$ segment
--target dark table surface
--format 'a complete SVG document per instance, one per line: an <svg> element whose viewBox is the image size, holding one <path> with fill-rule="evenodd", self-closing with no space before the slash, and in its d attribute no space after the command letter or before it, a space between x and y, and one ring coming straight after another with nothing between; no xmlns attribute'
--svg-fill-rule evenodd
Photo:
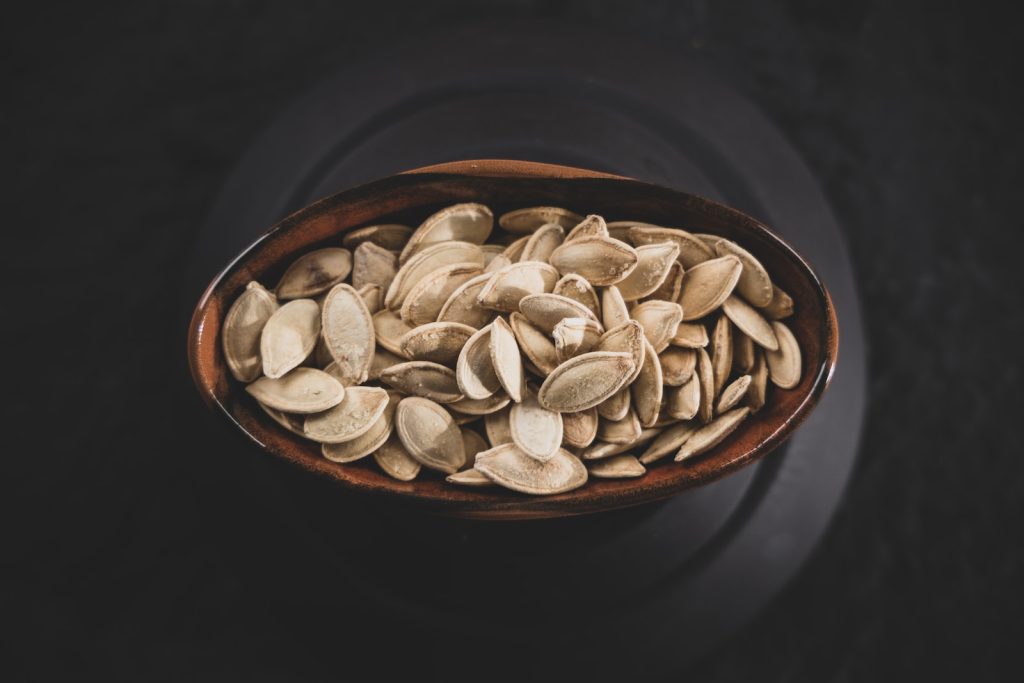
<svg viewBox="0 0 1024 683"><path fill-rule="evenodd" d="M767 112L815 171L845 230L861 289L870 345L870 402L862 458L830 531L808 565L753 623L686 675L691 680L848 680L990 678L1013 667L1024 614L1024 443L1016 420L1022 413L1019 189L1023 176L1016 16L995 6L894 3L649 3L504 2L491 5L448 1L416 4L248 3L47 7L3 21L5 99L0 115L6 171L4 264L9 284L5 335L14 439L6 443L1 665L20 679L179 680L183 679L336 680L354 656L322 626L341 619L367 623L368 640L380 644L397 635L374 613L326 614L310 589L254 586L223 559L225 546L276 569L287 567L289 548L281 530L246 523L246 491L215 456L217 441L198 448L190 438L199 410L182 375L181 302L199 293L183 291L182 276L198 231L227 173L255 136L289 101L341 64L357 63L371 48L439 23L505 18L591 25L649 37L708 65ZM444 671L445 652L405 633L380 671L400 675Z"/></svg>

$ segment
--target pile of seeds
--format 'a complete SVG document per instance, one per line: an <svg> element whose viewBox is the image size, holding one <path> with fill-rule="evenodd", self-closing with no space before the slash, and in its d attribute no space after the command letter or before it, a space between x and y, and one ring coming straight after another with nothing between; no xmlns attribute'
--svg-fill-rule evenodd
<svg viewBox="0 0 1024 683"><path fill-rule="evenodd" d="M393 224L367 226L345 234L340 245L307 253L291 264L272 292L254 281L232 305L222 327L227 366L272 420L298 436L321 443L324 458L342 464L372 456L385 473L404 482L415 479L423 467L445 473L449 483L466 486L499 486L530 494L555 494L581 487L589 478L641 477L651 464L673 453L676 462L698 456L721 442L751 413L765 405L768 380L784 390L797 386L801 376L801 354L794 335L781 320L793 313L793 300L773 283L762 264L741 246L727 239L632 221L607 222L599 215L580 216L556 207L528 207L501 215L495 231L492 212L484 205L467 202L431 214L417 229Z"/></svg>

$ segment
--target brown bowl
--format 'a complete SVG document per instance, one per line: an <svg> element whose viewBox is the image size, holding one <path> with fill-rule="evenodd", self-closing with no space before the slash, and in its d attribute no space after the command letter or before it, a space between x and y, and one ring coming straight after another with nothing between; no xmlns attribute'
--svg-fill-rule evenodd
<svg viewBox="0 0 1024 683"><path fill-rule="evenodd" d="M726 475L765 456L781 444L808 415L825 390L837 359L838 326L829 294L809 265L787 244L757 220L729 207L692 195L614 175L560 166L511 160L480 160L449 163L410 171L332 195L285 218L247 248L212 281L196 306L189 329L188 354L193 379L208 407L224 414L250 439L274 455L332 479L348 491L386 497L433 513L472 518L515 519L569 516L624 507L659 500ZM718 234L738 242L760 259L774 279L795 300L795 314L787 320L803 351L803 378L792 391L770 387L768 403L719 446L692 461L656 463L641 479L593 480L574 492L538 498L501 489L470 489L458 487L425 470L415 482L400 482L379 471L371 457L352 464L336 464L322 457L319 445L299 438L272 422L227 371L219 337L222 320L229 306L251 280L274 284L286 265L307 250L340 242L339 236L348 230L377 222L417 223L445 204L479 201L499 212L534 205L554 205L615 220L634 220Z"/></svg>

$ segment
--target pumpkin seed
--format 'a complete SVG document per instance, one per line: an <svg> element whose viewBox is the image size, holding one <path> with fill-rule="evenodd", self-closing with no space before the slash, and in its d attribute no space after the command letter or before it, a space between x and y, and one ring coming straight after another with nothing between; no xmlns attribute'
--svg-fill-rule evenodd
<svg viewBox="0 0 1024 683"><path fill-rule="evenodd" d="M513 263L508 257L503 254L499 254L489 261L484 269L484 273L489 274L499 271Z"/></svg>
<svg viewBox="0 0 1024 683"><path fill-rule="evenodd" d="M490 209L484 205L475 203L463 203L444 208L428 217L409 238L404 247L399 258L401 264L407 262L413 254L432 244L458 241L482 245L490 235L493 227L493 215Z"/></svg>
<svg viewBox="0 0 1024 683"><path fill-rule="evenodd" d="M699 263L685 272L679 301L684 311L683 321L689 321L701 318L720 306L732 292L742 272L742 265L737 257L730 255Z"/></svg>
<svg viewBox="0 0 1024 683"><path fill-rule="evenodd" d="M270 407L262 403L258 403L261 409L276 422L285 429L297 435L305 438L304 428L304 416L293 414L283 412Z"/></svg>
<svg viewBox="0 0 1024 683"><path fill-rule="evenodd" d="M393 431L395 410L399 399L398 394L393 392L388 392L389 400L383 412L370 429L362 435L352 440L340 443L326 443L321 446L322 455L329 460L339 463L349 463L364 458L382 447L390 437Z"/></svg>
<svg viewBox="0 0 1024 683"><path fill-rule="evenodd" d="M421 470L421 465L409 455L396 434L392 433L384 444L372 454L379 467L387 474L398 481L413 481Z"/></svg>
<svg viewBox="0 0 1024 683"><path fill-rule="evenodd" d="M456 289L473 278L482 274L482 269L479 264L472 262L445 265L423 277L407 294L401 308L401 319L411 326L423 325L436 321L442 308Z"/></svg>
<svg viewBox="0 0 1024 683"><path fill-rule="evenodd" d="M539 391L538 399L544 407L557 412L573 412L596 406L620 389L636 369L630 354L614 352L590 352L573 358L557 367L545 380Z"/></svg>
<svg viewBox="0 0 1024 683"><path fill-rule="evenodd" d="M498 316L492 324L489 343L491 360L495 373L501 385L514 402L518 403L523 400L523 391L524 375L522 361L517 341L511 328L504 318Z"/></svg>
<svg viewBox="0 0 1024 683"><path fill-rule="evenodd" d="M677 301L681 293L682 283L685 271L678 261L673 261L670 265L668 274L660 286L648 295L645 299L649 300L651 299L669 301Z"/></svg>
<svg viewBox="0 0 1024 683"><path fill-rule="evenodd" d="M402 250L413 231L411 227L398 224L379 224L356 229L345 234L343 238L343 246L349 249L355 249L363 243L370 242L390 251Z"/></svg>
<svg viewBox="0 0 1024 683"><path fill-rule="evenodd" d="M627 379L627 383L623 385L620 389L596 406L599 416L607 420L619 420L624 418L628 412L631 406L631 396Z"/></svg>
<svg viewBox="0 0 1024 683"><path fill-rule="evenodd" d="M579 275L571 273L561 278L554 286L552 293L572 299L586 306L594 315L595 320L600 319L600 302L596 290L586 279Z"/></svg>
<svg viewBox="0 0 1024 683"><path fill-rule="evenodd" d="M802 364L800 348L794 335L784 323L773 321L772 327L778 341L778 350L766 350L765 354L770 380L782 389L792 389L798 385L802 374Z"/></svg>
<svg viewBox="0 0 1024 683"><path fill-rule="evenodd" d="M540 330L531 324L523 314L516 312L510 315L510 324L520 349L543 376L549 375L560 363L556 348L548 337Z"/></svg>
<svg viewBox="0 0 1024 683"><path fill-rule="evenodd" d="M445 480L450 483L472 487L489 487L494 486L494 482L473 467L447 476Z"/></svg>
<svg viewBox="0 0 1024 683"><path fill-rule="evenodd" d="M589 236L565 242L550 255L550 263L561 273L577 273L589 281L593 286L604 286L618 283L631 274L638 264L637 252L628 244L608 237L598 236Z"/></svg>
<svg viewBox="0 0 1024 683"><path fill-rule="evenodd" d="M745 407L732 410L720 416L710 423L700 428L684 443L674 458L677 462L706 452L723 441L728 435L732 433L749 413L750 409Z"/></svg>
<svg viewBox="0 0 1024 683"><path fill-rule="evenodd" d="M633 319L640 323L646 337L658 354L668 347L669 343L675 336L683 315L683 308L677 303L655 300L649 300L637 305L631 310L630 314Z"/></svg>
<svg viewBox="0 0 1024 683"><path fill-rule="evenodd" d="M377 343L382 347L393 353L401 355L401 339L413 329L408 325L396 314L388 309L384 309L372 315L372 321Z"/></svg>
<svg viewBox="0 0 1024 683"><path fill-rule="evenodd" d="M447 404L447 408L460 413L471 416L478 416L487 415L499 411L505 407L511 402L511 398L503 392L499 391L484 399L478 399L464 398L451 404Z"/></svg>
<svg viewBox="0 0 1024 683"><path fill-rule="evenodd" d="M762 307L769 305L773 297L773 285L767 272L760 262L754 256L734 242L726 239L720 239L715 245L715 250L718 256L732 255L737 257L742 264L742 271L735 288L739 295L755 306Z"/></svg>
<svg viewBox="0 0 1024 683"><path fill-rule="evenodd" d="M598 413L596 408L590 408L582 411L561 413L563 428L563 439L566 444L578 448L584 448L590 445L596 437L599 425Z"/></svg>
<svg viewBox="0 0 1024 683"><path fill-rule="evenodd" d="M627 383L633 382L641 371L646 352L645 338L644 331L639 322L634 320L628 320L606 332L599 338L594 350L599 351L626 352L630 354L635 366L634 374L629 377Z"/></svg>
<svg viewBox="0 0 1024 683"><path fill-rule="evenodd" d="M681 322L677 329L675 336L669 342L675 346L694 349L704 347L708 345L709 339L706 328L702 325L698 323Z"/></svg>
<svg viewBox="0 0 1024 683"><path fill-rule="evenodd" d="M635 249L638 260L637 264L630 274L616 284L625 301L636 301L653 293L659 288L668 276L673 264L677 264L676 258L679 252L679 245L674 242L668 241L641 246Z"/></svg>
<svg viewBox="0 0 1024 683"><path fill-rule="evenodd" d="M510 419L510 409L506 408L486 416L484 421L485 425L485 432L489 442L492 447L507 443L513 443L511 434Z"/></svg>
<svg viewBox="0 0 1024 683"><path fill-rule="evenodd" d="M711 345L711 356L714 391L716 395L720 392L731 371L733 350L731 325L727 316L720 315L712 332Z"/></svg>
<svg viewBox="0 0 1024 683"><path fill-rule="evenodd" d="M484 265L486 269L493 261L498 256L503 255L506 247L504 245L496 244L481 244L481 250L483 251L485 260Z"/></svg>
<svg viewBox="0 0 1024 683"><path fill-rule="evenodd" d="M478 454L475 469L497 484L511 490L534 495L548 495L566 492L582 486L587 480L587 470L579 459L564 449L559 449L554 456L543 462L531 457L513 444L504 444Z"/></svg>
<svg viewBox="0 0 1024 683"><path fill-rule="evenodd" d="M260 352L261 336L264 326L278 308L277 298L255 281L249 283L244 291L232 305L224 321L222 335L222 347L229 370L236 379L242 382L251 382L257 379L262 372L262 360Z"/></svg>
<svg viewBox="0 0 1024 683"><path fill-rule="evenodd" d="M768 379L768 369L764 352L758 349L755 354L755 361L754 366L751 372L752 381L747 393L747 404L754 413L760 410L765 404Z"/></svg>
<svg viewBox="0 0 1024 683"><path fill-rule="evenodd" d="M665 241L672 241L679 245L678 260L684 268L688 269L715 257L713 249L704 243L696 236L682 230L645 224L636 224L628 229L632 243L639 246L657 243Z"/></svg>
<svg viewBox="0 0 1024 683"><path fill-rule="evenodd" d="M292 263L282 276L276 288L276 297L281 300L309 298L327 291L347 278L352 268L352 253L346 248L325 248L311 252L300 257Z"/></svg>
<svg viewBox="0 0 1024 683"><path fill-rule="evenodd" d="M495 393L501 386L492 361L490 348L493 323L474 333L466 343L461 351L456 364L456 380L461 391L467 398L476 399L485 399Z"/></svg>
<svg viewBox="0 0 1024 683"><path fill-rule="evenodd" d="M636 244L629 235L629 229L634 226L643 224L639 221L630 221L613 221L606 224L608 232L608 236L630 244L636 247Z"/></svg>
<svg viewBox="0 0 1024 683"><path fill-rule="evenodd" d="M407 359L428 361L448 366L454 366L463 347L476 330L468 325L450 322L435 322L421 325L412 329L401 338L399 344L403 354Z"/></svg>
<svg viewBox="0 0 1024 683"><path fill-rule="evenodd" d="M658 356L662 369L664 385L676 387L685 384L693 375L695 369L697 355L695 351L691 349L669 347Z"/></svg>
<svg viewBox="0 0 1024 683"><path fill-rule="evenodd" d="M671 390L668 394L667 412L673 419L690 420L696 416L699 410L702 395L699 375L695 371L690 379L682 385Z"/></svg>
<svg viewBox="0 0 1024 683"><path fill-rule="evenodd" d="M395 418L396 430L403 445L409 454L422 465L432 469L452 474L462 468L466 461L465 449L461 432L449 413L436 403L428 399L420 397L406 397L399 402Z"/></svg>
<svg viewBox="0 0 1024 683"><path fill-rule="evenodd" d="M326 410L342 402L346 389L334 378L320 370L313 368L297 368L281 378L262 377L245 386L246 391L262 404L273 409L287 413L308 414Z"/></svg>
<svg viewBox="0 0 1024 683"><path fill-rule="evenodd" d="M779 320L784 319L792 315L794 311L794 301L788 294L773 284L773 295L770 303L766 306L761 308L761 312L764 317L770 320Z"/></svg>
<svg viewBox="0 0 1024 683"><path fill-rule="evenodd" d="M704 349L698 349L697 371L696 375L700 384L700 398L697 416L702 423L709 423L712 417L715 396L714 387L714 372L710 357Z"/></svg>
<svg viewBox="0 0 1024 683"><path fill-rule="evenodd" d="M555 327L552 333L559 362L563 362L576 355L588 352L594 348L603 332L599 323L594 320L586 318L570 317L561 320Z"/></svg>
<svg viewBox="0 0 1024 683"><path fill-rule="evenodd" d="M528 391L522 402L513 405L509 415L509 428L513 443L527 455L541 461L546 461L555 456L562 444L563 438L563 423L561 414L544 408L537 400L535 393Z"/></svg>
<svg viewBox="0 0 1024 683"><path fill-rule="evenodd" d="M547 263L552 252L562 244L565 236L564 229L559 224L549 223L541 226L530 236L525 245L519 261L538 261Z"/></svg>
<svg viewBox="0 0 1024 683"><path fill-rule="evenodd" d="M607 225L603 217L596 215L589 215L574 226L564 241L573 241L588 237L609 237Z"/></svg>
<svg viewBox="0 0 1024 683"><path fill-rule="evenodd" d="M513 264L495 272L484 286L477 298L477 302L485 308L507 313L517 311L521 300L528 295L548 292L552 290L559 277L558 272L550 264L534 261L528 261Z"/></svg>
<svg viewBox="0 0 1024 683"><path fill-rule="evenodd" d="M733 369L739 373L748 373L752 370L755 360L754 356L755 348L753 341L750 337L738 330L733 332Z"/></svg>
<svg viewBox="0 0 1024 683"><path fill-rule="evenodd" d="M463 443L465 456L465 462L462 468L463 470L472 469L474 465L477 454L489 449L489 446L485 439L477 432L472 429L464 428L460 430Z"/></svg>
<svg viewBox="0 0 1024 683"><path fill-rule="evenodd" d="M537 328L550 335L558 323L565 318L578 318L593 319L596 323L596 318L586 306L570 298L550 293L543 293L525 296L519 303L519 309Z"/></svg>
<svg viewBox="0 0 1024 683"><path fill-rule="evenodd" d="M735 296L729 296L722 305L724 314L746 335L759 345L769 350L777 350L779 344L771 324L762 317L756 310L743 300Z"/></svg>
<svg viewBox="0 0 1024 683"><path fill-rule="evenodd" d="M624 444L632 444L639 438L642 428L639 420L634 410L629 409L624 417L618 420L600 420L598 429L597 438L605 443Z"/></svg>
<svg viewBox="0 0 1024 683"><path fill-rule="evenodd" d="M506 265L519 262L522 254L529 239L530 235L526 235L511 242L505 249L502 255L507 259ZM494 272L495 268L491 268L488 272Z"/></svg>
<svg viewBox="0 0 1024 683"><path fill-rule="evenodd" d="M642 429L640 437L630 444L611 444L597 441L582 451L581 459L586 461L602 459L615 456L640 447L652 441L663 430L656 428Z"/></svg>
<svg viewBox="0 0 1024 683"><path fill-rule="evenodd" d="M463 398L453 370L439 364L425 361L409 361L392 366L381 372L380 381L403 393L426 398L439 403L453 403Z"/></svg>
<svg viewBox="0 0 1024 683"><path fill-rule="evenodd" d="M512 233L531 233L546 223L555 223L564 228L569 228L579 223L583 218L577 214L562 208L546 206L539 206L515 210L503 214L499 219L499 224L502 229Z"/></svg>
<svg viewBox="0 0 1024 683"><path fill-rule="evenodd" d="M650 342L645 339L645 357L640 372L631 386L632 402L640 423L644 427L651 427L657 421L663 397L663 376L659 358Z"/></svg>
<svg viewBox="0 0 1024 683"><path fill-rule="evenodd" d="M443 266L459 263L473 262L483 268L484 258L483 252L478 245L461 241L451 241L427 246L412 256L397 272L385 296L385 306L394 312L400 310L406 297L419 281Z"/></svg>
<svg viewBox="0 0 1024 683"><path fill-rule="evenodd" d="M340 375L348 380L342 382L348 386L366 381L376 347L376 338L374 320L367 309L363 300L353 288L346 284L340 284L332 288L325 300L322 315L323 339L331 356L337 364Z"/></svg>
<svg viewBox="0 0 1024 683"><path fill-rule="evenodd" d="M677 451L697 430L699 425L687 421L670 426L660 433L652 442L639 458L639 462L646 465L658 461L670 453Z"/></svg>
<svg viewBox="0 0 1024 683"><path fill-rule="evenodd" d="M379 285L384 292L388 289L398 270L398 261L393 252L368 241L357 246L353 255L352 286L358 290L367 285Z"/></svg>
<svg viewBox="0 0 1024 683"><path fill-rule="evenodd" d="M346 390L342 401L328 410L307 416L304 425L304 433L307 438L323 443L341 443L352 440L366 433L383 413L388 403L388 394L384 389L373 387L352 386Z"/></svg>
<svg viewBox="0 0 1024 683"><path fill-rule="evenodd" d="M751 375L742 375L735 380L723 389L716 405L715 410L716 414L722 414L738 404L747 392L752 380Z"/></svg>
<svg viewBox="0 0 1024 683"><path fill-rule="evenodd" d="M405 358L393 353L382 347L378 346L375 350L374 355L367 377L367 381L377 381L384 370L397 364L405 362ZM325 368L325 372L332 373L331 367L336 365L333 362Z"/></svg>
<svg viewBox="0 0 1024 683"><path fill-rule="evenodd" d="M601 321L606 330L610 330L630 320L630 316L629 309L617 287L613 286L604 287L601 293Z"/></svg>
<svg viewBox="0 0 1024 683"><path fill-rule="evenodd" d="M594 477L611 479L639 477L646 473L646 469L634 455L623 454L594 461L588 467L589 474Z"/></svg>
<svg viewBox="0 0 1024 683"><path fill-rule="evenodd" d="M491 323L498 314L496 311L482 307L478 302L478 298L483 288L491 278L491 274L486 272L470 279L451 292L448 299L441 308L437 317L437 322L460 323L479 329Z"/></svg>
<svg viewBox="0 0 1024 683"><path fill-rule="evenodd" d="M318 341L321 326L320 309L316 302L311 299L296 299L285 304L270 315L262 329L260 340L260 351L264 376L273 379L280 378L299 365L310 355Z"/></svg>
<svg viewBox="0 0 1024 683"><path fill-rule="evenodd" d="M373 284L367 284L361 288L357 289L357 293L363 301L367 309L371 316L383 308L383 301L384 291L381 286Z"/></svg>

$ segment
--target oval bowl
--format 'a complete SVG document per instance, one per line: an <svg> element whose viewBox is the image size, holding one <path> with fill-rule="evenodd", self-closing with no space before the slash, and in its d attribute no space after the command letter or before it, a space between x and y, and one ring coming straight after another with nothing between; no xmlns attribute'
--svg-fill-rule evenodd
<svg viewBox="0 0 1024 683"><path fill-rule="evenodd" d="M193 380L207 406L226 417L251 440L272 454L331 480L350 492L386 498L433 513L472 518L511 519L558 517L590 513L652 502L725 476L767 455L791 435L818 402L831 378L838 352L838 327L830 295L813 270L792 248L760 222L730 207L689 194L619 176L575 168L512 160L477 160L455 162L413 170L334 194L288 216L247 248L212 281L196 305L189 328L187 351ZM471 201L486 203L498 215L507 210L536 205L561 206L584 214L597 212L609 220L634 220L715 234L735 240L761 260L777 284L795 300L795 314L786 320L803 351L803 375L798 386L787 392L772 386L767 404L721 444L693 461L659 463L638 479L604 480L591 478L584 487L565 494L535 497L495 488L482 489L460 488L425 470L414 482L396 481L377 469L371 457L345 466L324 459L317 443L300 439L267 418L257 404L229 374L219 340L223 316L251 279L272 285L293 259L314 248L339 244L342 233L372 223L397 222L415 226L425 217L445 205Z"/></svg>

